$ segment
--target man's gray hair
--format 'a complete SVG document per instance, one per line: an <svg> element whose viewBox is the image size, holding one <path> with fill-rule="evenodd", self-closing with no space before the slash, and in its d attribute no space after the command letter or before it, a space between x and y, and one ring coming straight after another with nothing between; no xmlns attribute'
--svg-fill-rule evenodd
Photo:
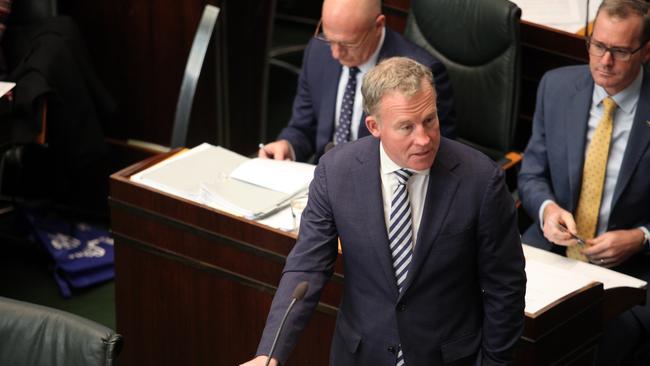
<svg viewBox="0 0 650 366"><path fill-rule="evenodd" d="M433 75L429 68L409 58L403 57L393 57L384 60L377 65L364 76L361 90L363 98L363 106L365 114L377 116L378 112L379 103L384 95L393 91L397 91L406 96L411 96L418 92L422 87L422 81L429 83L435 89Z"/></svg>
<svg viewBox="0 0 650 366"><path fill-rule="evenodd" d="M644 0L604 0L598 8L597 16L602 10L610 16L622 19L626 19L631 15L641 16L643 22L643 26L640 41L642 46L643 45L650 40L650 4Z"/></svg>

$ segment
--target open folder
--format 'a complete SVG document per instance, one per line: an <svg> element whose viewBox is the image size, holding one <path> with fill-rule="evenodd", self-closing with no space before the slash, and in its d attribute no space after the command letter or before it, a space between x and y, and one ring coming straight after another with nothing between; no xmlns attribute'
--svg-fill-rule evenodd
<svg viewBox="0 0 650 366"><path fill-rule="evenodd" d="M260 219L268 216L289 205L293 198L306 192L313 176L315 166L309 164L286 161L279 161L264 159L251 159L223 148L205 143L179 154L132 176L131 180L157 189L175 195L219 209L238 216L243 216L250 219Z"/></svg>

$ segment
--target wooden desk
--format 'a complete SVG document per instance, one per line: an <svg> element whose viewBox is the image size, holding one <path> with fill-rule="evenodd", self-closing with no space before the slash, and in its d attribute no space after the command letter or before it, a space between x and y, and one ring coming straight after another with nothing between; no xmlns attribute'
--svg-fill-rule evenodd
<svg viewBox="0 0 650 366"><path fill-rule="evenodd" d="M168 153L150 158L112 175L110 200L112 233L115 239L116 297L117 331L125 336L124 348L120 356L120 365L236 365L254 355L286 257L296 240L292 235L130 182L131 175L167 157ZM600 284L595 284L535 317L528 316L518 355L519 364L531 365L560 360L588 358L592 354L604 321L604 311L610 317L642 301L645 295L634 292L632 296L616 299L617 307L607 306L607 294ZM343 281L340 258L335 274L324 291L321 302L287 365L326 365Z"/></svg>

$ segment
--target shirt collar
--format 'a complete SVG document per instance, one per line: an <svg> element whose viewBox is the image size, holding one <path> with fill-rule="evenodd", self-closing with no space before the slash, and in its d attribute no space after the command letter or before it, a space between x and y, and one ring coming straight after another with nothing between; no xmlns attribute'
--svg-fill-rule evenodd
<svg viewBox="0 0 650 366"><path fill-rule="evenodd" d="M394 172L403 168L394 162L388 155L385 151L383 146L383 142L380 141L380 166L381 174L384 175L390 174ZM430 170L431 169L420 170L416 170L408 168L404 168L416 174L428 175Z"/></svg>
<svg viewBox="0 0 650 366"><path fill-rule="evenodd" d="M641 87L643 79L643 68L641 68L638 74L632 83L627 88L612 96L618 107L626 113L629 114L633 112L638 102ZM596 84L594 88L592 103L599 105L608 95L604 88Z"/></svg>

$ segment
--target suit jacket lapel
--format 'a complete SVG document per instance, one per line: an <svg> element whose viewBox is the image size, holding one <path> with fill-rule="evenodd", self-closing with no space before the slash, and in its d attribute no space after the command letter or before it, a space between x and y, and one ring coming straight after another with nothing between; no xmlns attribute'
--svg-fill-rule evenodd
<svg viewBox="0 0 650 366"><path fill-rule="evenodd" d="M375 248L374 252L386 279L386 283L393 286L395 294L397 294L397 287L392 265L392 261L389 247L388 238L384 215L380 170L379 145L379 140L375 138L366 154L355 157L359 163L356 169L351 172L351 181L355 181L355 196L358 197L358 203L364 207L366 227L362 228L364 232L369 238L368 242L373 244Z"/></svg>
<svg viewBox="0 0 650 366"><path fill-rule="evenodd" d="M567 159L571 200L572 207L568 207L569 211L573 211L576 206L579 199L586 140L586 134L593 91L593 81L589 76L576 85L576 93L570 101L568 105L573 107L568 109L564 122L566 126L563 130L568 132L565 135L565 143L568 159ZM561 115L562 111L558 111L558 115Z"/></svg>
<svg viewBox="0 0 650 366"><path fill-rule="evenodd" d="M650 72L644 72L644 79L640 93L635 116L619 174L612 202L613 208L621 194L628 183L645 151L650 144L650 106Z"/></svg>
<svg viewBox="0 0 650 366"><path fill-rule="evenodd" d="M364 112L363 111L361 118L358 130L358 136L356 137L361 138L370 135L370 133L365 124L365 120L367 116L368 115Z"/></svg>
<svg viewBox="0 0 650 366"><path fill-rule="evenodd" d="M326 136L330 141L334 133L335 116L336 106L336 99L340 75L343 67L334 59L330 58L323 71L323 79L324 81L322 85L323 89L321 105L323 106L320 113L320 121L326 121L326 123L320 123L318 127L322 130L318 132L320 136Z"/></svg>
<svg viewBox="0 0 650 366"><path fill-rule="evenodd" d="M459 178L453 174L453 169L460 163L454 155L448 153L445 147L444 138L437 156L430 170L430 172L425 201L412 261L404 289L400 297L407 291L413 281L417 276L434 243L440 231L442 223L450 207L459 184Z"/></svg>
<svg viewBox="0 0 650 366"><path fill-rule="evenodd" d="M395 48L395 43L394 39L395 35L389 28L385 28L385 36L383 45L378 54L377 64L384 59L385 59L396 55L397 51ZM358 130L358 138L361 138L370 135L369 131L365 125L365 121L367 114L363 111L361 118Z"/></svg>

